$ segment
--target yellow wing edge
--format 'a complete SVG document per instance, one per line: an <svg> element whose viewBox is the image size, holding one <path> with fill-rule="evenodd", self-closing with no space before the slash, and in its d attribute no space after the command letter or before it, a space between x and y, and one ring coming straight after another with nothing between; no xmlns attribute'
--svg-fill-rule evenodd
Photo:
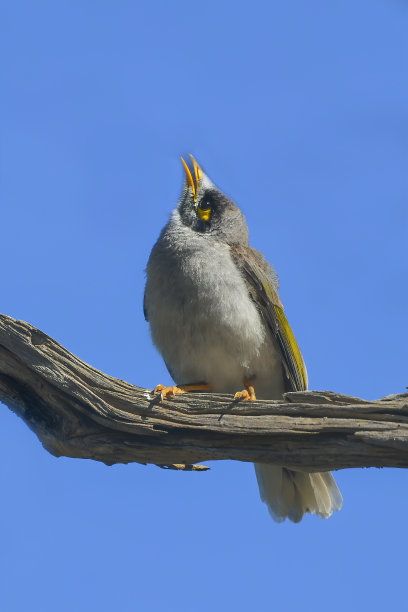
<svg viewBox="0 0 408 612"><path fill-rule="evenodd" d="M286 338L295 361L299 374L304 386L305 391L308 387L308 377L306 368L298 343L282 308L274 304L274 307L279 323Z"/></svg>

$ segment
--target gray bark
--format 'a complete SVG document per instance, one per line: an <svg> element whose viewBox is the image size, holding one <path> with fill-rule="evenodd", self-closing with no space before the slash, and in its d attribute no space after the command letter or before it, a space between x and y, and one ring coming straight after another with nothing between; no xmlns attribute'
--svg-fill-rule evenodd
<svg viewBox="0 0 408 612"><path fill-rule="evenodd" d="M35 433L46 449L53 455L93 459L109 464L134 462L155 464L176 469L207 469L193 464L200 461L231 459L242 461L274 463L297 469L316 471L365 466L390 467L408 467L408 393L389 396L373 402L332 392L316 391L288 393L279 401L236 402L230 395L190 393L162 400L148 390L111 377L85 363L44 333L27 323L0 314L0 400L18 415Z"/></svg>

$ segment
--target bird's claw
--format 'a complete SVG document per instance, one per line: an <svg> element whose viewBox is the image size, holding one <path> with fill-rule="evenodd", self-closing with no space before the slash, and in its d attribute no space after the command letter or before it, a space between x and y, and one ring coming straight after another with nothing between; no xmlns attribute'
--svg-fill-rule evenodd
<svg viewBox="0 0 408 612"><path fill-rule="evenodd" d="M247 400L251 401L256 400L256 396L254 388L251 384L245 384L245 389L239 392L235 393L234 398L234 400Z"/></svg>
<svg viewBox="0 0 408 612"><path fill-rule="evenodd" d="M206 383L195 383L191 384L184 384L177 386L165 386L161 384L158 384L153 391L153 395L160 392L161 400L170 395L175 395L183 393L187 393L193 391L211 391L212 387Z"/></svg>
<svg viewBox="0 0 408 612"><path fill-rule="evenodd" d="M160 395L162 400L165 398L170 395L175 395L180 394L186 392L184 390L176 386L165 386L161 384L159 384L154 388L153 393L154 394L160 393Z"/></svg>

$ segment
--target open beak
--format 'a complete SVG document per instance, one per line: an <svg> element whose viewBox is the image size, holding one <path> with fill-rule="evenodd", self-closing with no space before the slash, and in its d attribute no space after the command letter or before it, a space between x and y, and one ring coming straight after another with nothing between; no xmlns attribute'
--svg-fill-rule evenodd
<svg viewBox="0 0 408 612"><path fill-rule="evenodd" d="M191 188L193 194L194 202L196 201L197 195L199 188L199 182L203 175L203 172L194 157L190 153L190 157L192 162L194 173L194 180L191 172L189 167L183 158L181 157L182 164L186 173L186 178L188 186Z"/></svg>

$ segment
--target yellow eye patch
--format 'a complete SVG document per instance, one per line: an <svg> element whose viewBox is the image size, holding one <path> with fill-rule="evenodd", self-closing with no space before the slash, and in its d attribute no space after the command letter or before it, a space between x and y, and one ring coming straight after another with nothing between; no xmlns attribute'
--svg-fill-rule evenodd
<svg viewBox="0 0 408 612"><path fill-rule="evenodd" d="M201 219L207 222L210 220L212 212L212 206L210 202L206 201L203 202L199 204L197 208L197 213Z"/></svg>

